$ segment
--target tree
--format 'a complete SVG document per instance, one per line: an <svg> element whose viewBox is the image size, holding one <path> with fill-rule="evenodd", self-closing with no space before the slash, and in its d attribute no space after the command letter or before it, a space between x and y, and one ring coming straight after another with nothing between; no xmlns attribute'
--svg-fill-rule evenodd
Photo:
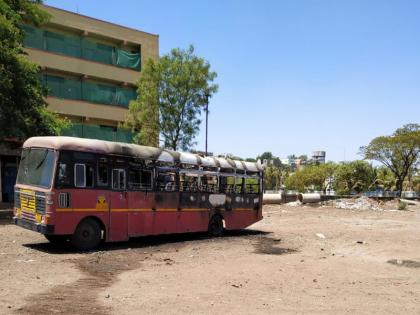
<svg viewBox="0 0 420 315"><path fill-rule="evenodd" d="M265 189L270 190L279 190L279 189L284 187L285 181L289 176L290 171L290 167L286 165L282 165L278 166L273 164L266 167L264 171L264 185Z"/></svg>
<svg viewBox="0 0 420 315"><path fill-rule="evenodd" d="M390 169L396 179L396 188L400 195L403 189L403 183L412 168L417 166L419 162L420 142L420 124L408 124L396 130L391 136L380 136L372 140L367 146L361 147L361 151L365 159L378 161Z"/></svg>
<svg viewBox="0 0 420 315"><path fill-rule="evenodd" d="M165 147L175 150L180 149L187 150L193 146L195 137L198 132L201 121L199 117L209 98L218 91L218 86L212 83L218 74L210 70L210 64L202 58L194 56L194 49L191 45L187 50L175 49L157 61L151 60L147 61L138 82L138 98L129 104L129 112L126 118L125 125L137 133L133 141L140 144L158 146L159 134L162 138Z"/></svg>
<svg viewBox="0 0 420 315"><path fill-rule="evenodd" d="M380 167L375 168L375 178L376 176L375 185L377 189L380 189L386 191L394 190L395 188L395 178L394 174L390 171L390 169L384 166Z"/></svg>
<svg viewBox="0 0 420 315"><path fill-rule="evenodd" d="M288 189L297 190L301 192L305 192L307 190L320 190L324 192L326 191L329 181L329 180L333 175L337 166L332 162L324 164L307 166L300 170L296 172L287 178L285 184Z"/></svg>
<svg viewBox="0 0 420 315"><path fill-rule="evenodd" d="M264 160L266 160L269 162L272 158L273 160L273 154L270 152L264 152L264 153L258 156L257 156L256 160L260 159L261 160L261 164Z"/></svg>
<svg viewBox="0 0 420 315"><path fill-rule="evenodd" d="M61 129L69 125L66 120L62 120L54 113L47 110L47 105L43 97L43 89L38 79L39 67L28 60L25 56L23 45L24 32L21 28L22 23L42 24L48 20L49 15L40 9L36 4L42 2L34 0L0 0L0 115L0 139L9 139L22 140L35 135L58 135Z"/></svg>
<svg viewBox="0 0 420 315"><path fill-rule="evenodd" d="M355 160L355 161L344 163L338 166L334 174L334 187L335 191L339 194L348 194L354 192L358 193L369 190L375 183L375 172L373 168L370 164L365 161Z"/></svg>

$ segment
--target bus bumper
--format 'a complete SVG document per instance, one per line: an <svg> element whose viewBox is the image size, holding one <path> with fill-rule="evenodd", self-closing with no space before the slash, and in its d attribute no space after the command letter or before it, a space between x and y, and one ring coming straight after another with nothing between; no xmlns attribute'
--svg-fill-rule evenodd
<svg viewBox="0 0 420 315"><path fill-rule="evenodd" d="M52 225L43 225L23 219L18 218L14 217L13 220L14 224L16 225L24 228L30 230L44 234L53 234L54 232L54 226Z"/></svg>

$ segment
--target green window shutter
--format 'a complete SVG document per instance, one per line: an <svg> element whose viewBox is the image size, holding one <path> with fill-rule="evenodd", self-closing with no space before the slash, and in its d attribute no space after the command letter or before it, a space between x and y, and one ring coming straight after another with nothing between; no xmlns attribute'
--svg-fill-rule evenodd
<svg viewBox="0 0 420 315"><path fill-rule="evenodd" d="M101 127L96 125L85 125L87 124L83 125L83 137L86 138L103 140L114 141L114 133L115 133L112 129L104 128Z"/></svg>
<svg viewBox="0 0 420 315"><path fill-rule="evenodd" d="M63 98L80 100L82 98L81 87L81 80L71 79L64 79L62 85L61 94Z"/></svg>
<svg viewBox="0 0 420 315"><path fill-rule="evenodd" d="M25 34L23 44L24 42L24 46L34 48L40 49L44 49L44 31L38 28L32 26L26 25L22 25L21 27Z"/></svg>
<svg viewBox="0 0 420 315"><path fill-rule="evenodd" d="M128 51L118 48L116 48L116 64L121 67L128 68L136 70L140 70L140 53L132 52Z"/></svg>
<svg viewBox="0 0 420 315"><path fill-rule="evenodd" d="M48 90L47 94L53 96L62 98L62 87L64 80L64 78L58 77L56 76L46 75L45 82Z"/></svg>
<svg viewBox="0 0 420 315"><path fill-rule="evenodd" d="M106 104L114 104L115 98L115 87L111 86L92 83L88 82L84 82L82 88L83 93L82 96L83 99L90 102Z"/></svg>
<svg viewBox="0 0 420 315"><path fill-rule="evenodd" d="M118 129L116 133L116 140L117 142L132 143L133 141L133 135L134 135L131 131L122 129Z"/></svg>
<svg viewBox="0 0 420 315"><path fill-rule="evenodd" d="M127 107L128 107L130 101L135 99L137 98L137 94L135 90L134 89L126 88L122 88L118 87L117 86L116 91L115 103L122 106Z"/></svg>
<svg viewBox="0 0 420 315"><path fill-rule="evenodd" d="M64 136L79 137L83 137L83 125L75 123L73 123L70 127L61 131L61 135Z"/></svg>
<svg viewBox="0 0 420 315"><path fill-rule="evenodd" d="M59 34L47 31L45 32L46 44L46 49L49 51L57 53L66 54L65 40L64 36Z"/></svg>
<svg viewBox="0 0 420 315"><path fill-rule="evenodd" d="M68 36L64 38L65 52L66 55L73 57L80 58L82 54L82 52L81 41L79 37L76 37Z"/></svg>
<svg viewBox="0 0 420 315"><path fill-rule="evenodd" d="M83 39L81 43L82 43L82 58L93 61L109 64L113 64L113 47L111 46L106 45L94 42L89 40Z"/></svg>

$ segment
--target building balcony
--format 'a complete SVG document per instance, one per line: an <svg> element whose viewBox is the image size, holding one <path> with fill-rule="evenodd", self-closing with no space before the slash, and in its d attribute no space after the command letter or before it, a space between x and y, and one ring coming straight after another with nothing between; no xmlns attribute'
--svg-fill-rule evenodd
<svg viewBox="0 0 420 315"><path fill-rule="evenodd" d="M130 131L121 129L113 129L113 128L94 125L85 124L73 123L71 127L67 129L62 131L61 135L66 136L94 139L119 142L131 143L134 135Z"/></svg>
<svg viewBox="0 0 420 315"><path fill-rule="evenodd" d="M127 108L115 105L96 104L84 101L69 99L65 99L49 96L46 99L50 110L58 113L64 116L74 116L104 120L119 122L125 121L125 116L127 112Z"/></svg>
<svg viewBox="0 0 420 315"><path fill-rule="evenodd" d="M104 79L116 82L123 82L131 84L135 84L139 78L140 72L133 70L83 59L59 54L37 49L26 47L25 50L28 54L28 58L43 68L57 70L70 73L83 75L88 77Z"/></svg>

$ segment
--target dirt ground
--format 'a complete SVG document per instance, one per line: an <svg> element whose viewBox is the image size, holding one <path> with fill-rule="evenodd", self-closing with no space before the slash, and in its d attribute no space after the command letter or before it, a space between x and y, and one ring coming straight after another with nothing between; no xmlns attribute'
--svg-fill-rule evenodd
<svg viewBox="0 0 420 315"><path fill-rule="evenodd" d="M411 207L406 211L343 210L326 207L292 207L273 205L264 207L264 220L243 231L227 233L225 237L213 239L201 234L138 238L125 243L104 245L99 251L88 253L75 253L69 248L54 247L45 240L42 235L7 224L0 225L0 314L257 314L307 314L344 314L420 314L420 208Z"/></svg>

